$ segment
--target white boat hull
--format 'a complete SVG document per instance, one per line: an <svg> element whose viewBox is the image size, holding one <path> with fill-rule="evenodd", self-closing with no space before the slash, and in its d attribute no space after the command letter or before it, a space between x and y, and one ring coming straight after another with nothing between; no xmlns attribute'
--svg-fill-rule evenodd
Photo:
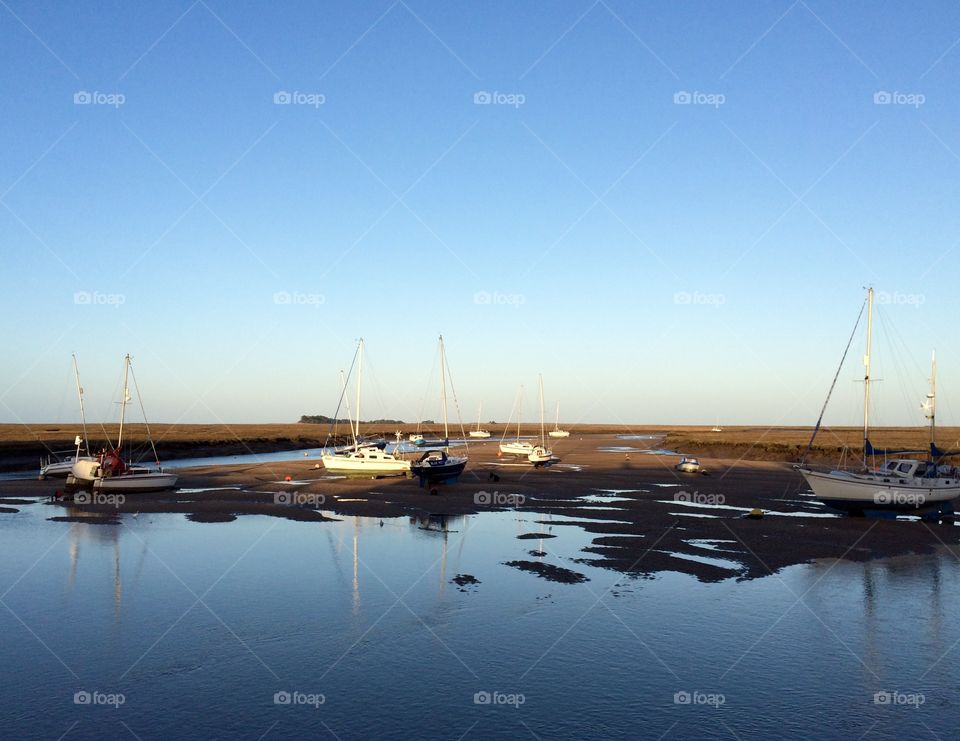
<svg viewBox="0 0 960 741"><path fill-rule="evenodd" d="M150 471L142 473L135 472L122 474L123 475L94 479L92 488L94 492L148 492L169 490L176 488L178 478L177 474L157 471Z"/></svg>
<svg viewBox="0 0 960 741"><path fill-rule="evenodd" d="M825 473L804 469L799 470L813 491L816 498L829 506L846 510L883 509L902 511L916 510L933 507L960 497L960 479L938 478L899 478L891 475L861 474L839 471Z"/></svg>
<svg viewBox="0 0 960 741"><path fill-rule="evenodd" d="M548 435L553 438L566 438L570 436L570 432L565 430L555 430L549 432Z"/></svg>
<svg viewBox="0 0 960 741"><path fill-rule="evenodd" d="M530 462L536 464L542 464L551 462L554 458L553 452L540 446L536 446L532 452L527 457Z"/></svg>
<svg viewBox="0 0 960 741"><path fill-rule="evenodd" d="M675 466L676 470L686 473L699 473L701 466L697 464L682 463Z"/></svg>
<svg viewBox="0 0 960 741"><path fill-rule="evenodd" d="M42 480L48 478L65 478L72 473L74 464L81 461L96 461L97 459L92 457L82 456L78 458L72 457L60 462L50 463L41 467L39 478Z"/></svg>
<svg viewBox="0 0 960 741"><path fill-rule="evenodd" d="M534 452L534 447L531 443L525 442L501 442L499 446L500 453L511 455L528 456Z"/></svg>
<svg viewBox="0 0 960 741"><path fill-rule="evenodd" d="M328 471L348 473L365 473L369 474L388 473L402 474L410 471L411 461L396 458L389 454L364 450L357 452L351 452L343 454L326 454L321 457L324 466Z"/></svg>
<svg viewBox="0 0 960 741"><path fill-rule="evenodd" d="M479 438L486 439L491 437L491 433L487 431L481 430L473 430L468 433L471 438Z"/></svg>

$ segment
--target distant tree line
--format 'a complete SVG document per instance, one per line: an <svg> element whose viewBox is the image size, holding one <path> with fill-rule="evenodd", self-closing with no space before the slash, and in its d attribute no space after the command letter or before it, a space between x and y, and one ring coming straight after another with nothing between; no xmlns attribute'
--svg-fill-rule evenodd
<svg viewBox="0 0 960 741"><path fill-rule="evenodd" d="M345 419L334 419L324 415L302 415L299 422L309 424L349 424L351 420ZM375 419L373 420L361 421L361 424L406 424L402 420L384 419Z"/></svg>

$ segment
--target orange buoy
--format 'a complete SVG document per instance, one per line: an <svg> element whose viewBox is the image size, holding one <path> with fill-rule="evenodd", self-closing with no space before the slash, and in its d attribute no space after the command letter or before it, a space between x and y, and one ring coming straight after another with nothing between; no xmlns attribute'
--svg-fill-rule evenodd
<svg viewBox="0 0 960 741"><path fill-rule="evenodd" d="M292 477L290 475L286 475L284 479L287 483L288 482L292 481Z"/></svg>
<svg viewBox="0 0 960 741"><path fill-rule="evenodd" d="M502 457L502 451L498 450L497 452L497 456L498 458Z"/></svg>

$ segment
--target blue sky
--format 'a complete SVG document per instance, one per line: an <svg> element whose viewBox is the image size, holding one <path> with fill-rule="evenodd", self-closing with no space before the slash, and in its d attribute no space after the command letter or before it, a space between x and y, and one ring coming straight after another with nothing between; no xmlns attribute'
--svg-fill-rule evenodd
<svg viewBox="0 0 960 741"><path fill-rule="evenodd" d="M159 421L292 421L304 413L331 413L357 338L366 337L370 364L365 414L415 420L428 396L437 335L444 333L457 392L468 419L482 399L487 419L506 419L521 383L531 398L542 371L549 409L558 399L569 422L803 424L814 422L868 284L876 286L894 343L877 328L877 422L918 424L930 350L938 349L942 423L951 423L952 386L960 367L952 331L960 305L954 277L960 239L960 107L955 82L960 71L960 7L956 3L666 2L449 3L412 0L358 3L63 3L8 0L0 10L3 116L0 120L0 221L4 258L4 352L0 360L0 421L67 421L78 416L70 392L70 352L78 353L93 416L111 419L123 353L132 352L151 419ZM841 378L828 421L855 423L861 340Z"/></svg>

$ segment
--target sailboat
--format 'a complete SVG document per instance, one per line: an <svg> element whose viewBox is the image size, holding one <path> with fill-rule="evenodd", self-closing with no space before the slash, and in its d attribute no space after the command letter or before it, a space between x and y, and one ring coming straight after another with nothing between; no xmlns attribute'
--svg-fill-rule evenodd
<svg viewBox="0 0 960 741"><path fill-rule="evenodd" d="M478 418L476 430L469 430L469 436L473 438L481 438L486 439L491 437L491 433L489 431L481 429L482 403L481 403L478 409Z"/></svg>
<svg viewBox="0 0 960 741"><path fill-rule="evenodd" d="M38 479L43 480L50 477L59 478L65 478L70 474L74 463L84 460L93 461L97 459L90 454L85 419L85 412L83 394L83 389L80 383L78 367L75 353L72 357L76 387L80 406L82 429L82 435L77 435L74 442L75 450L71 455L53 460L49 457L45 460L41 460L41 467ZM85 456L80 455L81 447L85 448Z"/></svg>
<svg viewBox="0 0 960 741"><path fill-rule="evenodd" d="M550 437L557 438L566 438L570 436L570 431L559 429L559 400L556 406L556 413L555 428L548 433Z"/></svg>
<svg viewBox="0 0 960 741"><path fill-rule="evenodd" d="M522 408L523 386L521 385L518 392L517 417L517 436L515 441L506 442L505 438L507 433L507 428L504 429L504 433L499 446L499 452L503 454L523 456L528 456L534 451L534 447L531 443L521 440L520 435Z"/></svg>
<svg viewBox="0 0 960 741"><path fill-rule="evenodd" d="M540 422L541 434L540 444L534 447L532 451L528 454L528 460L536 466L545 464L553 460L553 452L546 447L544 416L542 373L539 377Z"/></svg>
<svg viewBox="0 0 960 741"><path fill-rule="evenodd" d="M871 377L870 372L873 314L873 287L867 293L867 333L864 363L863 467L858 470L835 470L823 473L803 464L798 467L817 499L834 508L861 515L867 510L911 511L935 508L960 497L960 473L953 466L939 465L949 452L937 449L935 439L936 360L933 358L929 393L923 407L930 424L929 454L927 459L900 458L886 459L887 454L919 453L926 452L905 450L889 451L875 449L869 439ZM867 458L883 454L886 463L880 468L867 467ZM820 425L819 419L808 447L809 452Z"/></svg>
<svg viewBox="0 0 960 741"><path fill-rule="evenodd" d="M131 356L127 354L124 360L124 371L123 392L117 445L99 456L88 460L79 460L75 462L67 479L66 488L68 492L82 489L98 492L135 493L140 492L162 491L175 488L178 477L175 473L164 472L157 457L156 449L150 436L149 424L145 424L147 434L157 467L138 465L129 465L123 458L122 449L126 407L131 398L129 392L129 382L131 371ZM142 400L139 396L139 390L134 377L134 384L142 410Z"/></svg>
<svg viewBox="0 0 960 741"><path fill-rule="evenodd" d="M444 344L442 334L439 339L441 394L444 428L444 449L427 451L416 462L411 465L411 472L419 478L421 487L428 483L455 482L467 465L468 460L466 456L449 456L449 438L446 381L446 360Z"/></svg>
<svg viewBox="0 0 960 741"><path fill-rule="evenodd" d="M355 357L358 363L358 370L356 400L356 422L351 424L352 449L344 451L324 452L321 457L325 469L334 472L349 474L361 474L380 475L393 474L402 475L410 470L410 462L386 452L375 444L361 444L359 432L363 365L364 340L360 338ZM344 384L342 394L346 395L346 385Z"/></svg>

